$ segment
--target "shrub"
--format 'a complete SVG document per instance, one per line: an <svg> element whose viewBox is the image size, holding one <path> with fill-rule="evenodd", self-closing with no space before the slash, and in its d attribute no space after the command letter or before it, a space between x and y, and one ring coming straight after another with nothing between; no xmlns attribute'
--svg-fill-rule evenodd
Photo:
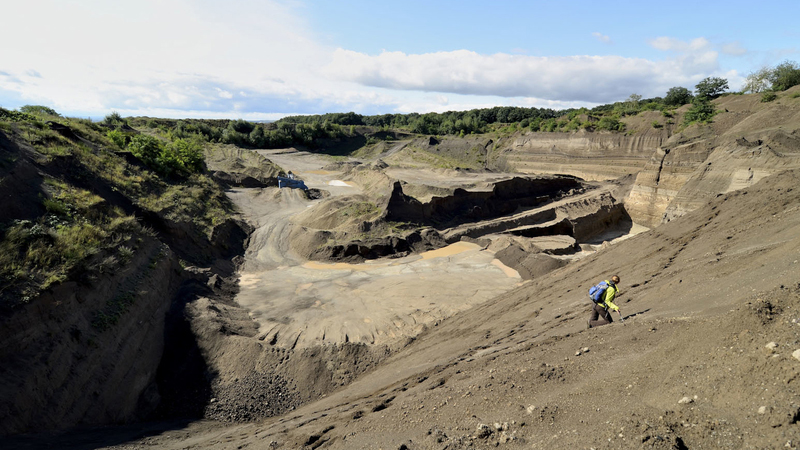
<svg viewBox="0 0 800 450"><path fill-rule="evenodd" d="M19 108L20 111L24 113L36 115L53 116L61 116L53 109L45 106L39 105L26 105Z"/></svg>
<svg viewBox="0 0 800 450"><path fill-rule="evenodd" d="M127 136L119 130L109 130L106 134L109 139L116 145L120 148L123 149L127 146Z"/></svg>
<svg viewBox="0 0 800 450"><path fill-rule="evenodd" d="M716 113L716 111L714 107L706 97L695 97L692 103L692 107L689 109L684 117L684 124L688 125L695 122L702 123L710 122L713 117Z"/></svg>
<svg viewBox="0 0 800 450"><path fill-rule="evenodd" d="M30 114L22 112L3 109L5 108L0 107L0 120L5 120L15 122L22 122L26 121L31 122L35 122L37 121L36 117Z"/></svg>
<svg viewBox="0 0 800 450"><path fill-rule="evenodd" d="M621 122L616 118L612 116L603 116L597 123L596 128L601 130L618 131L624 131L625 127L625 124Z"/></svg>
<svg viewBox="0 0 800 450"><path fill-rule="evenodd" d="M157 165L157 161L162 151L162 144L157 138L145 135L139 134L133 136L127 147L128 151L141 160L147 166L155 169Z"/></svg>
<svg viewBox="0 0 800 450"><path fill-rule="evenodd" d="M765 92L763 93L761 98L761 102L770 102L776 99L777 97L776 93L769 91L771 92Z"/></svg>
<svg viewBox="0 0 800 450"><path fill-rule="evenodd" d="M107 125L111 126L115 126L127 124L127 122L118 112L114 111L105 117L103 122Z"/></svg>
<svg viewBox="0 0 800 450"><path fill-rule="evenodd" d="M168 145L164 150L163 154L168 155L168 159L174 162L171 168L179 170L183 170L190 173L195 173L202 172L204 165L204 158L202 152L202 145L196 141L181 139L177 139Z"/></svg>
<svg viewBox="0 0 800 450"><path fill-rule="evenodd" d="M656 129L658 129L662 127L663 125L656 120L652 122L652 127Z"/></svg>

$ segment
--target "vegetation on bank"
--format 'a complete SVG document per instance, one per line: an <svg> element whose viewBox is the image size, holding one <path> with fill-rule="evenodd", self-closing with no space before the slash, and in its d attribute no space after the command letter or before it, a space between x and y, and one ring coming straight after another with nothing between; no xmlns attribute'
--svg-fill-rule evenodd
<svg viewBox="0 0 800 450"><path fill-rule="evenodd" d="M242 120L166 119L144 117L124 118L114 113L106 118L106 124L149 131L157 140L140 137L135 141L123 131L112 131L108 137L121 148L130 149L162 175L197 171L197 149L208 143L221 143L247 148L263 149L302 146L313 150L342 140L363 137L365 145L377 143L376 138L364 135L362 127L383 131L442 136L460 136L493 132L508 133L519 131L544 132L601 131L626 132L625 117L631 117L647 111L660 111L665 119L652 121L651 126L656 129L671 125L682 127L711 121L716 112L710 100L728 94L728 80L717 77L709 77L700 81L693 90L680 86L671 87L664 96L645 99L634 93L623 101L589 108L555 110L546 108L498 107L439 113L388 114L367 116L352 112L285 117L274 123L259 123ZM800 83L800 70L795 62L786 62L771 69L767 68L751 76L762 80L762 84L753 82L745 87L751 92L761 92L765 89L784 89ZM674 122L675 110L685 105L690 105L682 123ZM771 80L772 85L764 85L763 80ZM771 96L765 96L763 101L770 101ZM387 133L382 139L392 139ZM41 112L29 108L28 112Z"/></svg>
<svg viewBox="0 0 800 450"><path fill-rule="evenodd" d="M140 213L151 213L165 221L188 224L200 235L210 235L214 227L230 217L233 208L220 186L203 173L202 142L177 139L167 140L139 134L112 116L102 123L62 117L50 108L39 106L25 106L18 111L0 110L0 133L12 144L0 148L0 186L9 190L16 169L30 163L42 176L42 182L35 192L24 192L25 197L6 201L29 203L23 209L39 212L16 218L5 214L0 219L0 308L4 309L28 302L44 290L64 281L91 282L104 274L120 270L135 257L144 241L156 233L141 221Z"/></svg>
<svg viewBox="0 0 800 450"><path fill-rule="evenodd" d="M332 113L320 115L294 116L284 117L277 122L277 127L292 124L296 126L317 126L321 123L346 126L365 126L406 131L411 133L435 135L459 135L484 133L497 131L502 132L524 131L541 132L567 132L580 130L597 131L625 131L626 125L620 120L627 116L633 116L646 111L661 111L664 117L671 118L676 109L687 104L692 104L690 118L684 125L699 122L708 122L713 116L713 108L709 101L724 94L728 88L728 80L716 77L708 77L697 84L693 93L688 88L677 86L669 89L664 97L643 99L639 94L633 94L623 101L589 108L558 110L538 108L510 107L499 107L440 113L387 114L372 116L365 116L354 113ZM656 129L664 125L657 121Z"/></svg>
<svg viewBox="0 0 800 450"><path fill-rule="evenodd" d="M784 91L792 87L800 84L800 65L796 62L787 60L773 67L765 66L747 76L742 92L745 93L772 93ZM769 98L769 96L764 97Z"/></svg>

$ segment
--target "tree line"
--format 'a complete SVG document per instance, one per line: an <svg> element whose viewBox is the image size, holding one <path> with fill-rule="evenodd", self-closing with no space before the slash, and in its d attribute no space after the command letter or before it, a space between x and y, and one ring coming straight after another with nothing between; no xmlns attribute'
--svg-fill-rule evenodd
<svg viewBox="0 0 800 450"><path fill-rule="evenodd" d="M180 120L139 117L123 119L135 126L157 129L171 141L182 140L171 149L155 152L150 144L136 143L147 154L165 171L179 171L191 168L196 146L190 143L200 141L231 144L251 148L281 148L298 144L313 149L325 140L356 136L356 127L363 126L387 130L397 130L426 135L464 135L500 131L567 132L582 129L591 130L625 131L625 124L619 119L646 111L661 111L670 123L673 110L687 104L692 104L684 116L684 124L710 121L716 112L710 101L729 92L728 80L720 77L708 77L696 84L693 90L680 86L671 87L664 96L644 99L641 95L633 94L625 100L589 108L556 110L548 108L502 106L440 113L424 113L363 115L352 112L315 115L287 116L274 123L259 123L242 120L224 120L192 119ZM748 75L742 92L763 93L762 101L770 101L776 98L775 93L800 84L800 66L794 61L786 61L773 67L764 67ZM27 105L19 109L21 113L40 114L56 114L53 110L43 106ZM124 120L113 112L105 119L110 125ZM125 148L131 143L127 141L120 144ZM654 121L653 127L664 126ZM174 155L179 157L176 163Z"/></svg>

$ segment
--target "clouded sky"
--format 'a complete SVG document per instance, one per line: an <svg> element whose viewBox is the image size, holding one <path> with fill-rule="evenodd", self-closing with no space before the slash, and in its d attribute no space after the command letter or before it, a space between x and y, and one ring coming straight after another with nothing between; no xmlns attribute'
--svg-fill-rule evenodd
<svg viewBox="0 0 800 450"><path fill-rule="evenodd" d="M115 110L127 116L276 119L285 115L354 111L363 115L458 110L506 105L560 108L595 105L622 100L634 93L647 97L663 96L671 86L692 88L701 79L712 75L728 78L731 89L738 89L746 75L765 65L773 66L785 60L800 61L799 1L733 1L609 2L574 0L567 2L540 1L406 0L399 2L356 0L138 0L130 3L110 0L0 0L0 106L10 108L35 103L52 107L64 115L101 117Z"/></svg>

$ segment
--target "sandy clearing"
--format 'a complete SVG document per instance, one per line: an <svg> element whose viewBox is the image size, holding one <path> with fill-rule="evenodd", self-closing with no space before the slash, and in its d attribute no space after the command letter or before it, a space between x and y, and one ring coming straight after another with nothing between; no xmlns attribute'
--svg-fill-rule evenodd
<svg viewBox="0 0 800 450"><path fill-rule="evenodd" d="M415 335L426 326L483 302L520 284L520 275L496 260L493 253L472 244L465 246L458 243L422 257L409 257L397 260L357 264L328 264L313 262L254 273L243 273L240 281L241 291L236 299L260 326L259 331L265 339L280 346L308 347L322 343L359 342L374 344L389 344L398 339Z"/></svg>
<svg viewBox="0 0 800 450"><path fill-rule="evenodd" d="M417 334L431 325L518 286L521 281L519 274L496 260L493 253L471 243L458 242L443 248L403 258L372 261L360 264L329 264L304 260L290 252L288 241L292 228L292 217L318 201L305 199L298 190L287 189L236 189L230 196L250 222L256 224L240 275L240 291L235 299L258 324L261 338L279 347L294 348L349 342L390 345ZM333 196L350 195L361 190L353 183L340 180L341 173L320 169L330 162L322 156L293 151L259 152L303 178L308 186L324 188Z"/></svg>
<svg viewBox="0 0 800 450"><path fill-rule="evenodd" d="M332 180L328 182L329 187L330 186L334 186L349 187L353 187L353 184L340 180Z"/></svg>

